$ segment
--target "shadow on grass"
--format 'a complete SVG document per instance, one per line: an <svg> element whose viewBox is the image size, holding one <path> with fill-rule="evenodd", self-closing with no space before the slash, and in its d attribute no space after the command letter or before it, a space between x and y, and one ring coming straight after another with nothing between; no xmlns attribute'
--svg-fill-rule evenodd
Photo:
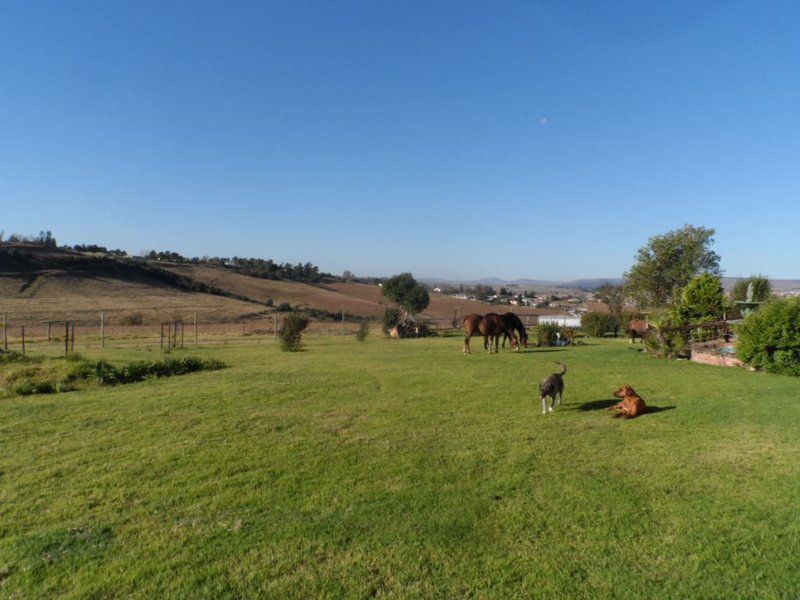
<svg viewBox="0 0 800 600"><path fill-rule="evenodd" d="M589 411L606 409L618 403L620 400L612 399L602 399L583 403L577 406L577 410L582 411ZM670 410L677 408L673 405L665 406L655 406L647 404L647 411L642 416Z"/></svg>

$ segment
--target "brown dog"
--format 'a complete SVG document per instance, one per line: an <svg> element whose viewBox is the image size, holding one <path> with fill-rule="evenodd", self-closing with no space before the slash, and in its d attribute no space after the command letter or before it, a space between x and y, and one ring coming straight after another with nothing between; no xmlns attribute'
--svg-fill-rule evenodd
<svg viewBox="0 0 800 600"><path fill-rule="evenodd" d="M618 410L615 416L622 416L626 419L634 418L646 412L647 408L644 401L635 391L630 385L624 385L612 394L616 397L622 398L622 401L608 408L607 410Z"/></svg>

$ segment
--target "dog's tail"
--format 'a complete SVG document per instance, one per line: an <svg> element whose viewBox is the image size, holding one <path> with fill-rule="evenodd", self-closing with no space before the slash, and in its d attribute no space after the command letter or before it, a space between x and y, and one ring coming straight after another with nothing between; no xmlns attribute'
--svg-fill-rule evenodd
<svg viewBox="0 0 800 600"><path fill-rule="evenodd" d="M558 364L560 365L562 370L561 369L560 375L563 376L565 375L567 371L567 367L566 364L560 362L556 364Z"/></svg>

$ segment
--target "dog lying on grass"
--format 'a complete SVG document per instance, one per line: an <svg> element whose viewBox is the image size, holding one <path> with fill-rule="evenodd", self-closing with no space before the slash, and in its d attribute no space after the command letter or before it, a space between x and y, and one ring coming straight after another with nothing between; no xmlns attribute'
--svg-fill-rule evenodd
<svg viewBox="0 0 800 600"><path fill-rule="evenodd" d="M622 401L608 408L607 410L615 410L619 411L613 416L617 417L622 416L626 419L634 418L646 412L647 408L644 401L635 391L630 385L624 385L612 394L616 397L622 398Z"/></svg>
<svg viewBox="0 0 800 600"><path fill-rule="evenodd" d="M542 381L540 385L540 397L542 404L542 414L546 414L553 411L563 398L564 384L563 376L566 374L567 368L565 364L561 363L556 363L560 365L562 370L558 373L553 373ZM547 400L548 398L552 399L549 406Z"/></svg>

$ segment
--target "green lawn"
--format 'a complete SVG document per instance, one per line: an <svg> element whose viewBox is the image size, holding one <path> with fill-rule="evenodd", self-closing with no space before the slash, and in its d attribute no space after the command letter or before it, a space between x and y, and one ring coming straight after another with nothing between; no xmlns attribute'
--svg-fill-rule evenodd
<svg viewBox="0 0 800 600"><path fill-rule="evenodd" d="M800 594L800 379L652 359L621 341L604 341L563 351L537 350L497 355L461 355L461 339L385 340L372 337L366 343L330 338L309 340L306 353L283 354L270 342L184 352L225 361L230 368L129 385L44 396L16 397L0 401L0 596L5 597L326 597L395 597L678 598L792 598ZM626 422L601 409L621 383L630 383L659 412ZM555 369L556 359L568 363L566 403L553 415L541 416L537 382ZM159 356L156 351L115 350L101 355L114 363Z"/></svg>

